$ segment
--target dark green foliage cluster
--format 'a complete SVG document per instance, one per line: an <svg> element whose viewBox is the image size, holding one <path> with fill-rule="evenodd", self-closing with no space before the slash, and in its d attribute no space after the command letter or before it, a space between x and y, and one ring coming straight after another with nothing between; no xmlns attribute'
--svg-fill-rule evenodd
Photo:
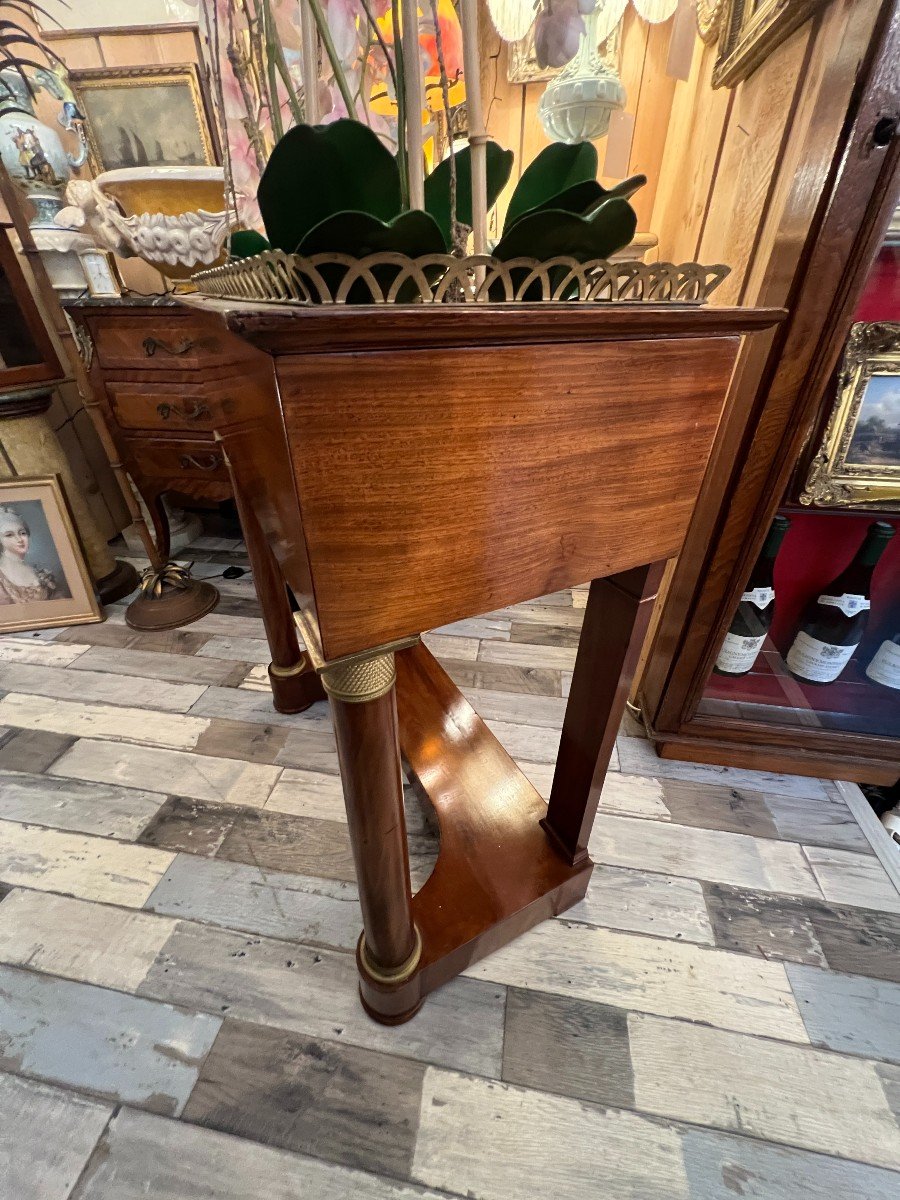
<svg viewBox="0 0 900 1200"><path fill-rule="evenodd" d="M396 159L368 127L356 121L340 120L327 126L295 126L275 146L259 186L258 199L270 247L301 255L340 253L357 258L381 251L392 251L412 257L448 253L452 248L450 162L444 159L425 180L425 211L402 209L400 174ZM647 180L638 175L606 191L597 181L597 151L591 143L573 145L551 144L522 173L511 199L502 234L492 254L505 262L521 256L545 261L560 255L583 261L607 257L633 240L637 221L628 199ZM490 141L486 147L488 207L493 206L510 177L514 155ZM457 221L471 226L471 161L468 146L455 155L457 179ZM243 233L232 236L231 253L234 258L258 253L268 245L258 234Z"/></svg>

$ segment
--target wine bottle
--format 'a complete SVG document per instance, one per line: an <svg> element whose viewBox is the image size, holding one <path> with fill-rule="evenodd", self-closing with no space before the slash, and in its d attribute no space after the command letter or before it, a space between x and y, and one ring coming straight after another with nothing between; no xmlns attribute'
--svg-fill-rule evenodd
<svg viewBox="0 0 900 1200"><path fill-rule="evenodd" d="M865 674L870 681L895 690L900 690L900 630L891 638L885 638L876 650L865 670Z"/></svg>
<svg viewBox="0 0 900 1200"><path fill-rule="evenodd" d="M775 610L775 593L773 585L774 562L790 522L787 518L776 515L724 640L714 668L717 674L736 677L749 673L758 657L773 619Z"/></svg>
<svg viewBox="0 0 900 1200"><path fill-rule="evenodd" d="M791 673L803 683L828 684L839 678L862 640L868 620L872 575L881 555L894 533L893 526L884 522L873 522L869 527L865 538L850 564L808 607L786 657L786 664Z"/></svg>

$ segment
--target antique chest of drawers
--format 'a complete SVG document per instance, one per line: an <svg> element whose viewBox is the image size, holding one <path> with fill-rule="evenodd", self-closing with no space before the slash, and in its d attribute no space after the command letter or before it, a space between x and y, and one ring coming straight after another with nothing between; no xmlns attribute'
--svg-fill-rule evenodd
<svg viewBox="0 0 900 1200"><path fill-rule="evenodd" d="M213 429L240 419L252 389L245 388L241 362L247 358L247 347L209 318L166 298L153 302L142 298L114 303L90 301L69 305L68 312L80 330L82 346L86 347L94 395L120 458L116 465L129 475L150 512L160 558L169 558L169 525L161 497L170 490L199 499L217 501L231 497L231 487L222 449L213 438Z"/></svg>

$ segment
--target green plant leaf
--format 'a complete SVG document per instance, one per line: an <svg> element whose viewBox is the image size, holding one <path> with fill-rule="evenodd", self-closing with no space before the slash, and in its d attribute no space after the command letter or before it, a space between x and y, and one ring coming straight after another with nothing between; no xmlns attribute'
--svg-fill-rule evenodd
<svg viewBox="0 0 900 1200"><path fill-rule="evenodd" d="M626 246L633 239L637 225L636 215L628 202L620 197L612 197L604 200L588 218L558 209L543 209L522 217L503 237L493 252L495 257L505 262L521 256L545 261L560 256L570 257L582 262L605 258ZM541 299L541 285L536 282L527 289L523 299L530 300ZM561 266L551 270L551 280L555 288L568 269ZM528 268L512 268L513 280L517 287L524 278ZM503 290L496 283L492 289L492 298L500 298Z"/></svg>
<svg viewBox="0 0 900 1200"><path fill-rule="evenodd" d="M230 257L235 259L250 257L262 253L271 249L270 242L255 230L237 230L230 236Z"/></svg>
<svg viewBox="0 0 900 1200"><path fill-rule="evenodd" d="M424 209L435 218L444 236L447 249L452 249L450 190L450 159L443 159L425 180L424 189ZM514 159L513 151L502 149L496 142L488 141L486 147L487 205L490 211L509 179ZM466 146L455 154L457 181L457 220L470 227L473 222L472 211L471 162L470 147Z"/></svg>
<svg viewBox="0 0 900 1200"><path fill-rule="evenodd" d="M527 212L544 204L554 196L579 183L597 178L598 158L596 149L592 143L584 142L573 145L553 143L542 150L523 172L516 186L508 208L505 228L510 228L512 223Z"/></svg>
<svg viewBox="0 0 900 1200"><path fill-rule="evenodd" d="M628 200L646 181L646 176L636 175L619 183L610 189L604 189L596 180L590 179L574 184L553 196L548 200L516 218L511 219L508 213L504 226L504 234L508 232L516 222L533 213L549 209L562 210L584 216L588 216L607 200L616 197Z"/></svg>
<svg viewBox="0 0 900 1200"><path fill-rule="evenodd" d="M426 254L446 252L439 227L430 215L420 210L412 210L400 214L389 221L382 221L363 211L347 211L338 213L324 220L305 236L299 248L299 253L305 256L329 252L337 252L359 257L382 251L393 251L413 257Z"/></svg>
<svg viewBox="0 0 900 1200"><path fill-rule="evenodd" d="M543 209L522 217L501 239L494 251L494 256L504 261L522 256L545 260L558 256L569 256L581 261L606 257L627 245L632 239L636 230L636 215L628 202L618 197L607 198L588 218L562 210Z"/></svg>
<svg viewBox="0 0 900 1200"><path fill-rule="evenodd" d="M512 218L508 214L504 224L504 235L518 222L535 213L549 209L565 211L581 216L589 209L595 206L606 197L606 192L598 182L592 179L579 182L554 195L534 208Z"/></svg>
<svg viewBox="0 0 900 1200"><path fill-rule="evenodd" d="M418 209L399 214L392 221L384 222L364 212L354 211L342 212L327 218L305 236L298 251L303 256L338 252L357 258L382 251L392 251L414 258L422 255L447 253L438 223L428 214ZM349 269L341 264L318 267L333 296ZM389 264L373 267L373 274L385 295L402 268ZM348 298L350 303L370 303L372 298L365 283L358 281L351 286ZM418 295L416 284L403 285L397 298L398 302L410 301Z"/></svg>
<svg viewBox="0 0 900 1200"><path fill-rule="evenodd" d="M647 183L647 176L643 174L637 174L621 181L606 191L606 195L611 198L618 197L628 200Z"/></svg>
<svg viewBox="0 0 900 1200"><path fill-rule="evenodd" d="M299 125L289 130L274 148L259 184L258 200L269 240L274 247L293 253L311 230L331 216L351 210L362 212L384 221L392 219L401 209L400 177L395 159L371 129L357 121L343 119L324 126Z"/></svg>

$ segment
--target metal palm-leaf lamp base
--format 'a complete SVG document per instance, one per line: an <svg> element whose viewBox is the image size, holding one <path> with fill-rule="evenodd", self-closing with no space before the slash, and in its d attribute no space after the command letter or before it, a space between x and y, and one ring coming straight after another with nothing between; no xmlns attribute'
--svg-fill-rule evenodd
<svg viewBox="0 0 900 1200"><path fill-rule="evenodd" d="M187 569L172 561L159 570L149 566L142 572L139 595L126 609L125 620L129 627L141 631L166 631L190 624L213 610L219 602L219 591L207 581L193 579Z"/></svg>

